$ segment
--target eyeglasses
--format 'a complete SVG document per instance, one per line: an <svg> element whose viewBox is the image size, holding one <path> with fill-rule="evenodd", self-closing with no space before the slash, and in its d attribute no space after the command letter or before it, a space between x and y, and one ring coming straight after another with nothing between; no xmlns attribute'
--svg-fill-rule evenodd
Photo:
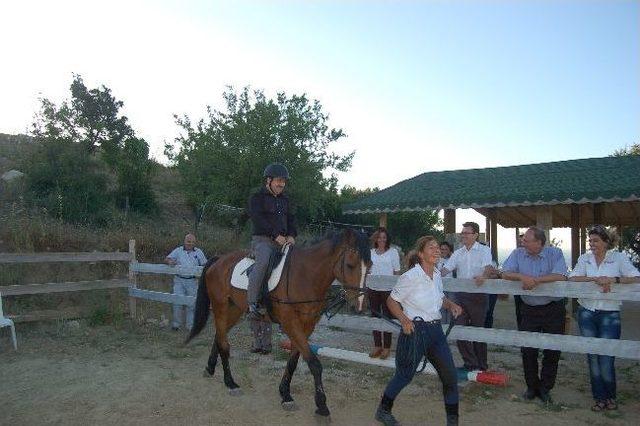
<svg viewBox="0 0 640 426"><path fill-rule="evenodd" d="M463 231L459 234L466 235L474 235L477 233L473 232Z"/></svg>

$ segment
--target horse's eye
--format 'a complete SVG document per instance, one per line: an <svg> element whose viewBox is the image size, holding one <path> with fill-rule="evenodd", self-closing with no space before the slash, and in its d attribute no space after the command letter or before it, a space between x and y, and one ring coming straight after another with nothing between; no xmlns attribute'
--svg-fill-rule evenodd
<svg viewBox="0 0 640 426"><path fill-rule="evenodd" d="M355 269L355 265L349 264L347 264L347 267L350 269Z"/></svg>

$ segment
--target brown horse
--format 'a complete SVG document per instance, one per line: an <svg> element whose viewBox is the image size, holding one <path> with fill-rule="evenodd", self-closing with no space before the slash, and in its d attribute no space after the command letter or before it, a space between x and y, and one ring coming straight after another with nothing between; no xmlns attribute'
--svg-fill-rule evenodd
<svg viewBox="0 0 640 426"><path fill-rule="evenodd" d="M328 290L336 278L348 290L359 290L363 289L367 268L371 266L369 241L363 233L348 229L326 238L314 245L305 248L295 247L289 252L289 258L278 285L269 295L272 306L270 312L271 320L280 323L282 329L288 336L292 345L291 353L279 387L283 408L294 409L295 404L290 392L290 383L301 353L314 377L316 413L322 416L329 416L322 380L322 365L309 347L308 340L321 316ZM224 382L231 393L238 393L239 387L233 379L229 364L230 347L227 336L230 329L237 323L247 308L246 291L232 287L230 283L233 268L247 253L243 251L228 254L216 259L211 259L204 267L197 294L193 328L185 343L187 343L203 329L208 319L210 303L213 311L215 336L205 373L208 377L214 374L218 355L221 359L224 373Z"/></svg>

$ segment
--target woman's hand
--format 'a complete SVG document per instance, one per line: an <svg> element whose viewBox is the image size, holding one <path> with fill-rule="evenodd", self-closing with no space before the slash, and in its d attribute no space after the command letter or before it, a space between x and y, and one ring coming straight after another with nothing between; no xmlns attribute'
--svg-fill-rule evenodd
<svg viewBox="0 0 640 426"><path fill-rule="evenodd" d="M401 322L403 333L408 335L411 334L414 330L414 325L413 321L412 321L407 318L401 321Z"/></svg>
<svg viewBox="0 0 640 426"><path fill-rule="evenodd" d="M449 310L455 319L456 318L463 313L463 311L462 307L455 303L450 301Z"/></svg>
<svg viewBox="0 0 640 426"><path fill-rule="evenodd" d="M615 281L615 279L611 277L602 276L595 278L595 283L601 287L603 293L607 293L611 291L611 286Z"/></svg>

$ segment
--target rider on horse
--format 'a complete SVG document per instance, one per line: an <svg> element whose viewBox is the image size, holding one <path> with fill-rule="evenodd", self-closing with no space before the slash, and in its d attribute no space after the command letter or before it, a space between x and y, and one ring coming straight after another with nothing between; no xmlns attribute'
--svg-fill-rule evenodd
<svg viewBox="0 0 640 426"><path fill-rule="evenodd" d="M266 277L267 269L273 250L279 250L286 244L294 244L297 233L294 221L294 215L288 198L283 192L290 174L284 165L277 163L271 163L264 170L264 188L252 195L249 201L249 212L253 225L253 234L251 244L251 250L255 259L255 263L249 274L247 297L249 319L261 319L265 313L264 308L260 305L261 287Z"/></svg>

